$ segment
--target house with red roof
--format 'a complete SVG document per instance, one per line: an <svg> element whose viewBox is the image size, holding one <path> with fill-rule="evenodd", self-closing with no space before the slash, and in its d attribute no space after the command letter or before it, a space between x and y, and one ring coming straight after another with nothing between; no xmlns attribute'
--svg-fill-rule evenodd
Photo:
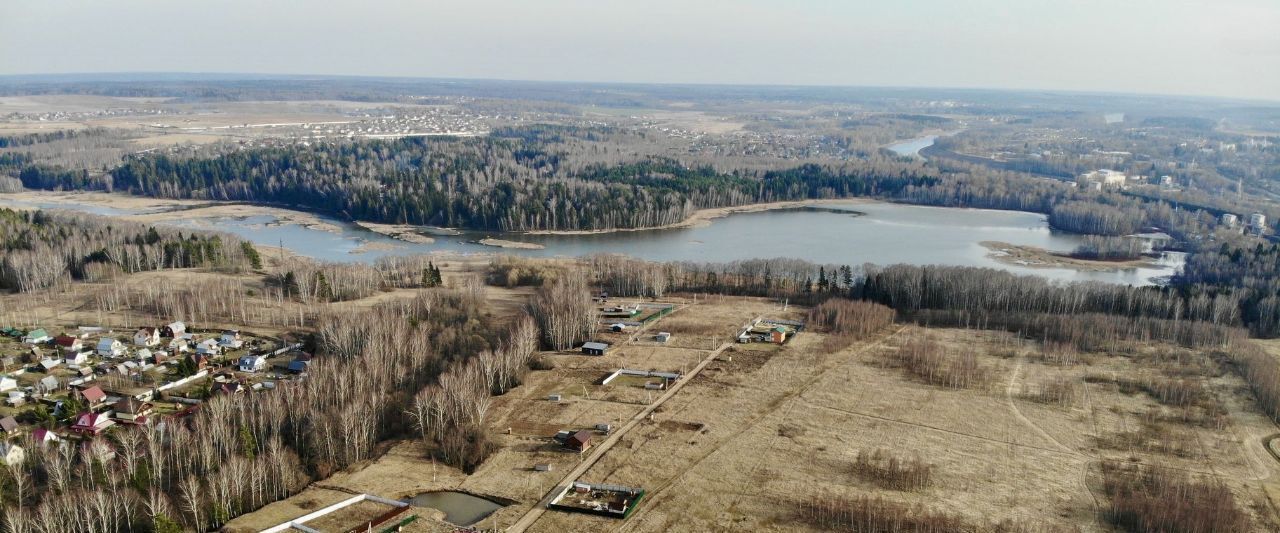
<svg viewBox="0 0 1280 533"><path fill-rule="evenodd" d="M115 423L105 414L90 412L85 412L80 414L76 417L76 421L70 428L71 431L82 434L92 436L98 435L110 428Z"/></svg>

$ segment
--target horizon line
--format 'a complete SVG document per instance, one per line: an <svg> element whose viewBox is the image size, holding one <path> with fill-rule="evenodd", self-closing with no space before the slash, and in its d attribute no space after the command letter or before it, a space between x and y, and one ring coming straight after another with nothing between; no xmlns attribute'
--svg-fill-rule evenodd
<svg viewBox="0 0 1280 533"><path fill-rule="evenodd" d="M1092 96L1177 98L1263 104L1280 107L1280 96L1274 99L1221 95L1126 92L1118 90L1099 90L962 86L816 84L705 82L568 80L468 77L357 74L281 73L215 71L100 71L92 72L0 73L0 82L15 78L101 77L120 77L120 80L78 80L83 82L94 81L148 81L127 76L163 76L222 77L224 81L257 78L298 79L316 81L344 79L423 81L447 81L588 85L653 86L707 88L722 87L776 89L834 89L950 91L1028 93L1048 93L1067 96ZM75 83L72 79L61 83Z"/></svg>

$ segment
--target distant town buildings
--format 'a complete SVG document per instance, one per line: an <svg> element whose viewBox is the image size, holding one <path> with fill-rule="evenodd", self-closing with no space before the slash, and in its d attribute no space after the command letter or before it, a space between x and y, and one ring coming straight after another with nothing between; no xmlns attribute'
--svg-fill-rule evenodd
<svg viewBox="0 0 1280 533"><path fill-rule="evenodd" d="M1109 169L1099 169L1081 175L1078 181L1081 185L1097 189L1106 188L1123 188L1126 184L1128 180L1128 176L1122 172Z"/></svg>
<svg viewBox="0 0 1280 533"><path fill-rule="evenodd" d="M1266 215L1259 213L1255 213L1250 215L1247 229L1252 233L1260 235L1266 231Z"/></svg>

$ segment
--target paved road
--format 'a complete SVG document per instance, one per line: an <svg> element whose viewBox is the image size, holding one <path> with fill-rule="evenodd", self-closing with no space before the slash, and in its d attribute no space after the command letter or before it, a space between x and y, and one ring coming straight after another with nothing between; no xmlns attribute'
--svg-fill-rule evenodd
<svg viewBox="0 0 1280 533"><path fill-rule="evenodd" d="M688 373L674 384L654 402L643 409L599 444L593 447L585 459L565 475L563 479L539 502L514 524L506 530L509 532L522 532L532 525L547 510L547 506L564 488L584 474L590 468L625 435L651 415L654 411L678 392L726 349L734 344L727 341L713 351Z"/></svg>

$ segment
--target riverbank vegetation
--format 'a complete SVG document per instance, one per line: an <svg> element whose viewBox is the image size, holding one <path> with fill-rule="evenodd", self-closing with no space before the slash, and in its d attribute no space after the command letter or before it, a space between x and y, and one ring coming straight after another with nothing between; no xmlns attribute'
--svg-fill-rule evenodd
<svg viewBox="0 0 1280 533"><path fill-rule="evenodd" d="M73 280L96 280L108 277L114 272L126 274L151 270L197 267L238 270L251 268L252 246L228 235L179 231L174 229L121 221L90 215L45 211L23 212L0 208L0 282L0 288L28 292L44 289Z"/></svg>

